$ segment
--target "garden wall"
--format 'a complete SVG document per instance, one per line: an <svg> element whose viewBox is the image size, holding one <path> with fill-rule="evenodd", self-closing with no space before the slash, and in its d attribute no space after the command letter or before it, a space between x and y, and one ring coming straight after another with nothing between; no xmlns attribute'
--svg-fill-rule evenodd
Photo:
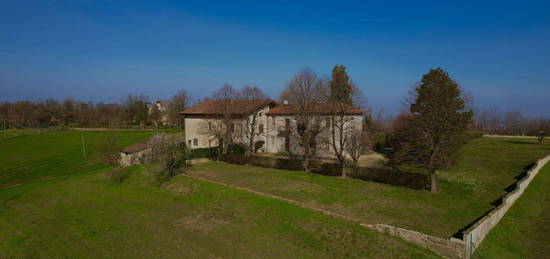
<svg viewBox="0 0 550 259"><path fill-rule="evenodd" d="M501 204L495 208L469 228L463 232L463 239L466 244L466 254L465 258L469 258L485 237L494 226L498 224L501 219L513 204L523 193L530 183L540 170L550 159L550 155L536 161L533 167L527 171L526 175L516 183L516 188L511 192L503 196Z"/></svg>
<svg viewBox="0 0 550 259"><path fill-rule="evenodd" d="M464 241L452 237L448 239L428 235L418 232L383 224L376 224L374 225L361 223L361 225L379 232L399 237L406 241L413 243L431 250L446 258L465 258L465 245Z"/></svg>

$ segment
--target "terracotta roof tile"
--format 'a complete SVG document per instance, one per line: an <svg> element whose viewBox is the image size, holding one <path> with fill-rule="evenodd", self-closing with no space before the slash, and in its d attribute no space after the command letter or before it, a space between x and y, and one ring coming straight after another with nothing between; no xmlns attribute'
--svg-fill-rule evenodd
<svg viewBox="0 0 550 259"><path fill-rule="evenodd" d="M267 114L270 115L285 115L294 114L298 112L298 108L294 105L290 104L283 104L275 107L271 109L270 110ZM314 112L318 114L327 114L330 112L331 108L330 108L328 103L323 103L325 104L319 104L314 107ZM351 108L347 109L346 114L353 115L362 115L363 112L358 108Z"/></svg>
<svg viewBox="0 0 550 259"><path fill-rule="evenodd" d="M204 101L188 109L181 111L180 114L189 115L219 115L224 114L227 108L231 114L242 114L248 111L259 109L266 105L271 104L275 104L274 100L268 99L263 99L261 100L233 100L228 103L224 101L214 101L212 100Z"/></svg>
<svg viewBox="0 0 550 259"><path fill-rule="evenodd" d="M127 154L131 154L139 152L144 150L148 148L148 145L143 143L138 143L136 144L135 144L125 147L121 149L121 152L123 152Z"/></svg>

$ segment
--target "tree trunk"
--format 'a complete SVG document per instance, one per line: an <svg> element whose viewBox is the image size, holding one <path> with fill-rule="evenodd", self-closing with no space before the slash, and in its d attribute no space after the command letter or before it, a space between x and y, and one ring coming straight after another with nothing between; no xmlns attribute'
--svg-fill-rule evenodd
<svg viewBox="0 0 550 259"><path fill-rule="evenodd" d="M435 193L437 192L436 175L436 174L435 170L430 170L430 192Z"/></svg>

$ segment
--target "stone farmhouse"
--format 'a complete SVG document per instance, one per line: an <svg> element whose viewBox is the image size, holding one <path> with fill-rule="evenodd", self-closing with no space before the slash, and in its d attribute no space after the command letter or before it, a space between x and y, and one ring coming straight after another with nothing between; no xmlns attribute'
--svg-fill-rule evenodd
<svg viewBox="0 0 550 259"><path fill-rule="evenodd" d="M234 142L248 145L251 132L251 125L255 124L254 141L257 152L282 153L300 154L300 148L298 139L293 131L296 127L297 110L295 106L286 102L278 103L270 99L256 100L204 101L180 113L184 118L185 136L187 145L192 148L202 148L215 147L223 144L219 133L225 129L224 125L228 125L230 120L232 138ZM332 157L332 139L329 134L330 117L325 105L316 105L314 115L323 132L316 139L318 156ZM363 125L362 111L357 108L352 108L345 111L346 125L345 130L361 130ZM257 122L252 123L253 119Z"/></svg>

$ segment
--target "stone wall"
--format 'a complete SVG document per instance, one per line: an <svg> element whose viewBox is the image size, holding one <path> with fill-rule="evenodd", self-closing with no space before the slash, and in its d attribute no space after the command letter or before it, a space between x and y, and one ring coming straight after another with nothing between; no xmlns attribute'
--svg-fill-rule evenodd
<svg viewBox="0 0 550 259"><path fill-rule="evenodd" d="M397 236L406 241L413 243L431 250L446 258L465 258L465 242L459 239L453 238L447 239L428 235L418 232L384 224L376 224L372 225L363 223L362 226L369 228L382 233L386 233L393 236Z"/></svg>
<svg viewBox="0 0 550 259"><path fill-rule="evenodd" d="M507 194L502 198L502 202L499 206L495 208L469 228L463 232L463 239L466 245L466 254L464 258L469 258L485 237L494 226L498 224L501 219L513 204L523 193L530 183L540 170L550 159L550 155L538 160L532 168L528 170L525 176L517 182L515 190Z"/></svg>
<svg viewBox="0 0 550 259"><path fill-rule="evenodd" d="M119 165L124 167L139 164L141 164L147 152L150 152L150 149L146 149L135 153L128 154L123 152L120 153Z"/></svg>

